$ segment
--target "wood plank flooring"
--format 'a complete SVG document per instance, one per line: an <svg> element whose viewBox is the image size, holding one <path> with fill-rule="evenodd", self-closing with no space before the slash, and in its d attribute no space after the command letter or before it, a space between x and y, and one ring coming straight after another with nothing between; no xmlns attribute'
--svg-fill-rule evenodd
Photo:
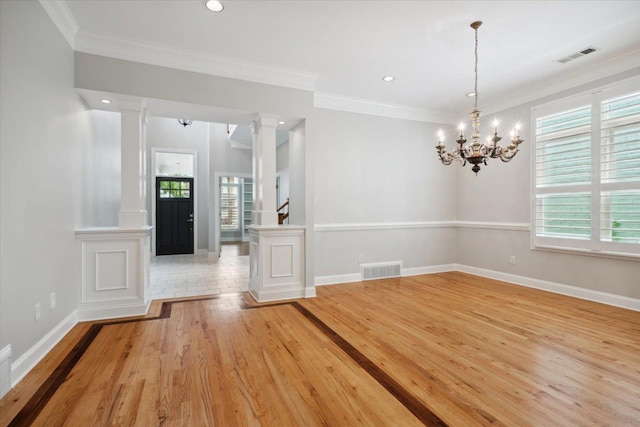
<svg viewBox="0 0 640 427"><path fill-rule="evenodd" d="M539 291L460 273L445 273L317 288L318 298L266 305L254 304L245 294L153 303L151 314L143 318L77 325L37 368L0 401L0 425L69 426L117 425L166 426L258 425L265 426L401 426L424 425L476 426L640 426L640 313Z"/></svg>

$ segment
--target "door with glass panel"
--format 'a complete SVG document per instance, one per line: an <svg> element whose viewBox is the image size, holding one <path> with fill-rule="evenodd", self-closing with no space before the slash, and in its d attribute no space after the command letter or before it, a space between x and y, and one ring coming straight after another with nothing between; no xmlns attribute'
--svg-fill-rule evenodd
<svg viewBox="0 0 640 427"><path fill-rule="evenodd" d="M193 178L156 177L156 255L182 254L194 254Z"/></svg>

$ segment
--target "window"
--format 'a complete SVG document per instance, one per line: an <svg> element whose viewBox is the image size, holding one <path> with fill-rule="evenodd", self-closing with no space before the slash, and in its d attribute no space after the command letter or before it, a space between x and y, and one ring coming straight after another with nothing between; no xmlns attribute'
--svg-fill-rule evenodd
<svg viewBox="0 0 640 427"><path fill-rule="evenodd" d="M239 230L239 210L240 178L234 177L221 177L220 190L220 202L221 230Z"/></svg>
<svg viewBox="0 0 640 427"><path fill-rule="evenodd" d="M533 109L534 140L535 144L532 217L533 245L537 247L550 247L635 255L640 254L640 79L636 79L585 94L547 104Z"/></svg>
<svg viewBox="0 0 640 427"><path fill-rule="evenodd" d="M190 198L190 182L186 181L179 181L162 180L160 183L160 198Z"/></svg>

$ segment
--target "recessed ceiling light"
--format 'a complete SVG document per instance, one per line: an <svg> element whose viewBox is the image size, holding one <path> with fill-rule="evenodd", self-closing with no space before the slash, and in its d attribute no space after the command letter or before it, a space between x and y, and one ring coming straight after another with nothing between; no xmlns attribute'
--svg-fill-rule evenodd
<svg viewBox="0 0 640 427"><path fill-rule="evenodd" d="M209 10L213 12L222 12L224 8L223 4L219 1L215 0L206 0L204 3L205 7Z"/></svg>
<svg viewBox="0 0 640 427"><path fill-rule="evenodd" d="M393 76L385 76L381 79L385 82L390 82L395 80L395 77Z"/></svg>
<svg viewBox="0 0 640 427"><path fill-rule="evenodd" d="M284 121L278 121L279 126L280 125L283 125L287 123Z"/></svg>
<svg viewBox="0 0 640 427"><path fill-rule="evenodd" d="M99 101L105 104L111 104L112 102L111 100L107 99L102 99Z"/></svg>

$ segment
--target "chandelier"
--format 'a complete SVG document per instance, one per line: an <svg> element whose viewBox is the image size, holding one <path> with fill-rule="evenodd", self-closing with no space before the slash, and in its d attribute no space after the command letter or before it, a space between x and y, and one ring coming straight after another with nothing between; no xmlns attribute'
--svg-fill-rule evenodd
<svg viewBox="0 0 640 427"><path fill-rule="evenodd" d="M493 135L487 138L486 143L481 143L478 129L480 124L480 112L478 109L478 29L482 23L481 21L474 21L470 26L475 30L475 79L474 92L468 96L474 96L474 109L470 115L473 127L473 132L471 136L472 144L464 145L468 142L464 135L464 126L462 123L459 128L460 133L459 138L455 141L460 145L451 152L447 152L443 143L444 135L441 130L438 133L438 144L436 147L441 162L445 165L450 165L453 160L457 160L464 166L467 162L473 164L472 170L476 175L480 169L480 164L487 165L487 158L498 158L504 162L508 162L515 156L518 151L518 145L523 142L520 138L519 132L520 128L518 124L511 132L511 143L504 148L497 143L502 139L498 134L498 121L493 121Z"/></svg>

